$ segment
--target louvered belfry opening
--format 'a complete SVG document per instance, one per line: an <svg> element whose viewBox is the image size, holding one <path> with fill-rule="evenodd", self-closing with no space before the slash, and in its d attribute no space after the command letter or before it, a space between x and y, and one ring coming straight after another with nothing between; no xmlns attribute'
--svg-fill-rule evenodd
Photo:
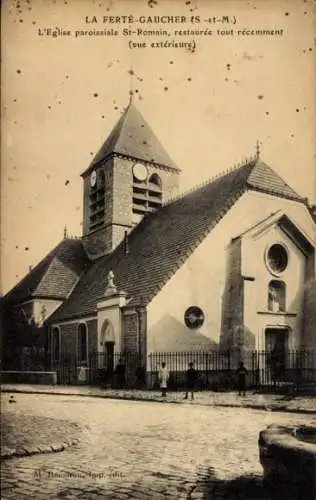
<svg viewBox="0 0 316 500"><path fill-rule="evenodd" d="M105 208L105 178L103 169L97 172L97 178L96 182L94 186L90 186L89 197L89 211L90 215L89 222L89 229L94 230L98 228L104 224Z"/></svg>
<svg viewBox="0 0 316 500"><path fill-rule="evenodd" d="M133 177L133 214L140 216L150 213L156 210L162 206L162 183L159 175L155 173L156 174L152 174L148 180L142 181L138 180L134 175Z"/></svg>

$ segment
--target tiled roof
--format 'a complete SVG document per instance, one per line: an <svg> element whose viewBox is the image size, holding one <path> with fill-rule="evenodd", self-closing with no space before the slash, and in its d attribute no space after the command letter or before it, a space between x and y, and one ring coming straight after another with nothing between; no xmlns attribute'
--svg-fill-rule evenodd
<svg viewBox="0 0 316 500"><path fill-rule="evenodd" d="M57 246L12 289L3 299L3 306L19 303L29 298L34 297L43 298L47 297L63 299L67 297L78 280L85 267L89 262L83 247L81 240L65 239Z"/></svg>
<svg viewBox="0 0 316 500"><path fill-rule="evenodd" d="M247 185L252 188L265 192L292 199L302 199L278 174L263 162L259 159L255 164L249 176L247 181Z"/></svg>
<svg viewBox="0 0 316 500"><path fill-rule="evenodd" d="M141 302L148 304L164 285L182 265L209 232L229 210L246 189L247 179L254 165L248 164L240 168L233 170L192 192L164 206L156 212L145 217L129 236L129 253L125 255L123 243L110 254L94 261L90 268L81 278L73 293L50 318L50 322L56 322L65 319L96 312L96 304L102 297L106 289L108 271L113 270L115 277L115 283L118 289L127 292L133 303Z"/></svg>
<svg viewBox="0 0 316 500"><path fill-rule="evenodd" d="M107 282L107 276L110 270L114 270L116 287L127 292L131 304L143 303L148 304L193 252L198 245L226 214L242 194L248 189L258 190L292 199L303 200L276 174L260 160L253 160L238 168L230 171L164 206L156 212L148 215L134 229L129 236L129 254L124 253L124 242L109 255L101 257L90 264L80 240L64 240L46 257L4 298L4 302L17 303L31 296L62 298L64 302L50 318L49 323L95 313L97 302L103 297Z"/></svg>
<svg viewBox="0 0 316 500"><path fill-rule="evenodd" d="M152 162L179 170L161 144L148 124L136 108L132 102L130 103L95 157L87 170L88 171L95 165L110 155L114 153L125 155L137 159Z"/></svg>

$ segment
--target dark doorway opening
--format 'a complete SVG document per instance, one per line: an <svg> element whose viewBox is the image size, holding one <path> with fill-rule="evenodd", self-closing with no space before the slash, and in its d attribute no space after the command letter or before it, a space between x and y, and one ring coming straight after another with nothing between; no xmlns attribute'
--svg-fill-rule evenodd
<svg viewBox="0 0 316 500"><path fill-rule="evenodd" d="M285 378L286 366L286 358L288 346L288 328L268 328L265 330L266 352L267 350L266 366L271 377L273 381L279 380Z"/></svg>
<svg viewBox="0 0 316 500"><path fill-rule="evenodd" d="M104 347L104 366L108 375L112 375L114 368L114 342L105 342Z"/></svg>

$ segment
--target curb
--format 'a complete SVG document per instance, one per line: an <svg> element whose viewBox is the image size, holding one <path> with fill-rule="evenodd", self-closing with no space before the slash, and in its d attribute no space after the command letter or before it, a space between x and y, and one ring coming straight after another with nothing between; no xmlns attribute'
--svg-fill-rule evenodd
<svg viewBox="0 0 316 500"><path fill-rule="evenodd" d="M155 398L143 398L131 395L132 396L124 396L109 394L83 394L63 392L37 391L33 390L14 389L10 390L2 387L1 392L6 393L42 394L48 395L85 397L105 399L148 402L154 402L168 404L187 404L182 401L171 401ZM316 415L316 410L287 408L283 406L279 407L275 407L266 405L256 405L246 404L242 405L231 403L214 403L212 404L195 402L192 406L217 407L230 408L249 409L263 411L279 412L305 414Z"/></svg>
<svg viewBox="0 0 316 500"><path fill-rule="evenodd" d="M46 445L42 445L38 447L23 447L16 449L8 448L4 447L1 451L1 460L16 458L19 458L32 455L41 454L54 453L63 451L71 446L75 445L79 443L79 439L74 439L72 440L66 441L62 443L57 443Z"/></svg>
<svg viewBox="0 0 316 500"><path fill-rule="evenodd" d="M241 405L233 404L227 404L217 403L219 404L214 404L214 407L224 407L239 408L243 408L263 411L276 412L295 413L316 415L316 411L307 409L296 409L284 407L275 407L263 405L256 405L246 404L242 406Z"/></svg>

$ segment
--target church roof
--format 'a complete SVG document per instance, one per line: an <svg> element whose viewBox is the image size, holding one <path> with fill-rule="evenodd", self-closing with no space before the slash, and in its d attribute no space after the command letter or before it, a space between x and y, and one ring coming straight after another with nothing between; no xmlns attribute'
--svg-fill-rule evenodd
<svg viewBox="0 0 316 500"><path fill-rule="evenodd" d="M2 302L4 306L16 304L32 298L46 298L65 299L69 294L77 282L82 272L89 261L82 244L81 240L68 239L64 239L5 296L3 297Z"/></svg>
<svg viewBox="0 0 316 500"><path fill-rule="evenodd" d="M229 211L246 190L257 190L294 200L306 202L296 193L271 169L259 159L255 159L212 180L183 196L168 203L155 212L147 215L143 219L133 230L128 237L129 252L125 253L124 241L110 254L90 262L86 254L81 240L65 239L54 249L20 282L4 297L2 303L10 305L21 302L32 297L61 299L65 301L47 321L50 323L96 313L96 305L104 295L109 271L113 270L117 288L126 292L130 300L129 304L149 304L166 283L184 263L202 241Z"/></svg>
<svg viewBox="0 0 316 500"><path fill-rule="evenodd" d="M81 278L73 293L52 316L49 321L56 322L81 315L95 314L97 303L105 293L108 272L113 269L117 289L126 291L131 300L130 304L149 303L192 253L201 242L219 222L247 189L258 190L296 200L303 200L283 180L258 158L228 172L185 195L165 205L157 211L146 216L129 235L129 254L124 253L124 241L110 254L95 260L87 271Z"/></svg>
<svg viewBox="0 0 316 500"><path fill-rule="evenodd" d="M154 163L180 170L174 163L159 141L149 125L131 101L119 120L93 160L86 172L113 153L125 155L136 159Z"/></svg>
<svg viewBox="0 0 316 500"><path fill-rule="evenodd" d="M253 168L247 180L247 184L250 188L276 195L283 197L295 199L302 199L276 172L267 165L259 158L255 163Z"/></svg>

